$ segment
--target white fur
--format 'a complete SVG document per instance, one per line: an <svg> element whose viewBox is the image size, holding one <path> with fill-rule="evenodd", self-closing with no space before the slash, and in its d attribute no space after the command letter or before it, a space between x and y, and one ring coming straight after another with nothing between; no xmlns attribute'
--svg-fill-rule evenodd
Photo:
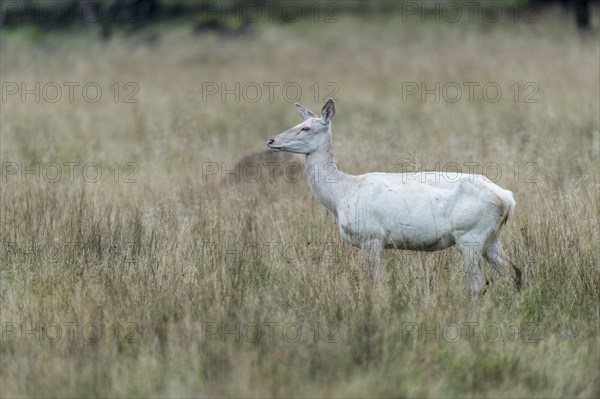
<svg viewBox="0 0 600 399"><path fill-rule="evenodd" d="M300 105L296 104L304 122L269 140L268 147L275 149L306 154L305 167L309 182L316 198L334 215L344 240L361 249L365 257L377 272L383 256L383 248L393 248L426 251L440 250L456 245L462 254L466 270L470 280L473 298L484 293L487 284L480 267L480 260L482 255L500 272L520 284L520 271L508 259L500 247L499 238L500 229L512 213L516 204L512 192L502 189L482 175L433 172L409 173L370 173L354 176L340 171L333 157L331 127L331 121L335 113L334 103L330 100L324 105L321 118Z"/></svg>

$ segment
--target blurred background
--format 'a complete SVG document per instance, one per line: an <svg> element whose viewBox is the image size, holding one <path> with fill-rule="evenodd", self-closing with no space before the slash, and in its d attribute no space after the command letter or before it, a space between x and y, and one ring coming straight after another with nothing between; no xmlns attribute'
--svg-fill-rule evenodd
<svg viewBox="0 0 600 399"><path fill-rule="evenodd" d="M600 301L600 11L598 1L332 1L0 0L0 393L2 397L47 396L68 397L600 397L599 351ZM313 197L303 172L303 157L266 151L266 140L300 122L294 101L318 113L328 98L336 100L336 116L332 123L334 152L340 169L353 174L423 170L482 173L516 195L517 208L503 231L503 248L523 272L523 287L519 292L484 262L483 269L491 284L482 302L471 306L468 282L457 250L437 252L386 251L383 281L372 285L358 251L342 240L334 219Z"/></svg>
<svg viewBox="0 0 600 399"><path fill-rule="evenodd" d="M508 0L500 2L484 1L474 1L462 3L454 2L388 0L352 0L340 2L324 1L301 2L260 0L196 1L176 0L108 0L104 1L82 0L3 0L0 12L0 27L11 28L27 26L44 31L77 27L88 27L104 38L108 38L115 30L132 32L162 23L176 22L189 24L196 33L209 31L226 35L243 35L252 24L263 18L263 12L271 22L288 23L310 13L314 18L320 9L331 18L338 12L365 14L374 13L403 12L409 15L417 14L417 9L426 9L431 19L439 21L441 15L435 16L435 12L451 12L449 19L456 18L457 5L466 10L490 7L490 18L495 18L499 8L509 13L530 9L538 10L557 6L564 14L564 19L572 19L580 29L590 29L591 8L598 0Z"/></svg>

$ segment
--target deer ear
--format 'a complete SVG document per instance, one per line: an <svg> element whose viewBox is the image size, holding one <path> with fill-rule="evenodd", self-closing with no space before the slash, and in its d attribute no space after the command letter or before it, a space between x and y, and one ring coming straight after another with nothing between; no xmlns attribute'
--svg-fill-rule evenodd
<svg viewBox="0 0 600 399"><path fill-rule="evenodd" d="M330 122L333 118L335 114L335 105L332 99L330 98L326 103L322 109L322 118L324 123L326 124Z"/></svg>
<svg viewBox="0 0 600 399"><path fill-rule="evenodd" d="M312 118L317 117L313 112L304 107L300 104L296 102L295 105L302 118L304 121L312 117Z"/></svg>

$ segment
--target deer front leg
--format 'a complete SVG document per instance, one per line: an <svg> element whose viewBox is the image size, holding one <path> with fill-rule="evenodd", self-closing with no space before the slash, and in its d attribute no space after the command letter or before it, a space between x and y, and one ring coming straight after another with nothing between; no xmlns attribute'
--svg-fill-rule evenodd
<svg viewBox="0 0 600 399"><path fill-rule="evenodd" d="M474 240L472 241L466 241L460 242L457 244L463 258L465 270L470 281L472 301L475 302L484 295L489 285L488 281L485 277L481 269L481 261L483 246Z"/></svg>
<svg viewBox="0 0 600 399"><path fill-rule="evenodd" d="M370 239L372 240L367 240L361 243L360 247L361 249L361 253L366 264L367 270L372 277L378 278L380 274L380 269L382 261L383 255L384 246L382 241L377 239Z"/></svg>

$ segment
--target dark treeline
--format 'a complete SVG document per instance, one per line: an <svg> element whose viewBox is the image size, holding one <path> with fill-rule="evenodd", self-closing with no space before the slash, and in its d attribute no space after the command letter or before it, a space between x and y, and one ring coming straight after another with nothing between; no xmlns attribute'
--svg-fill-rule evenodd
<svg viewBox="0 0 600 399"><path fill-rule="evenodd" d="M410 14L420 7L434 10L446 7L448 3L425 1L394 1L388 0L374 1L360 0L336 2L332 1L254 0L197 0L193 1L173 0L112 0L108 1L88 0L0 0L0 28L16 27L26 25L33 25L45 30L58 29L74 26L86 26L98 31L103 38L109 37L115 29L134 31L158 22L182 19L190 20L194 25L196 32L213 31L223 34L239 34L248 30L252 23L265 18L272 22L290 22L302 16L321 19L332 18L339 12L368 13L397 11ZM516 1L493 2L494 6L502 5L508 12L518 9L533 8L537 9L559 5L569 14L580 29L585 30L590 28L591 3L598 3L600 0L540 0ZM484 7L486 2L472 2ZM463 0L455 3L455 5L464 4Z"/></svg>

